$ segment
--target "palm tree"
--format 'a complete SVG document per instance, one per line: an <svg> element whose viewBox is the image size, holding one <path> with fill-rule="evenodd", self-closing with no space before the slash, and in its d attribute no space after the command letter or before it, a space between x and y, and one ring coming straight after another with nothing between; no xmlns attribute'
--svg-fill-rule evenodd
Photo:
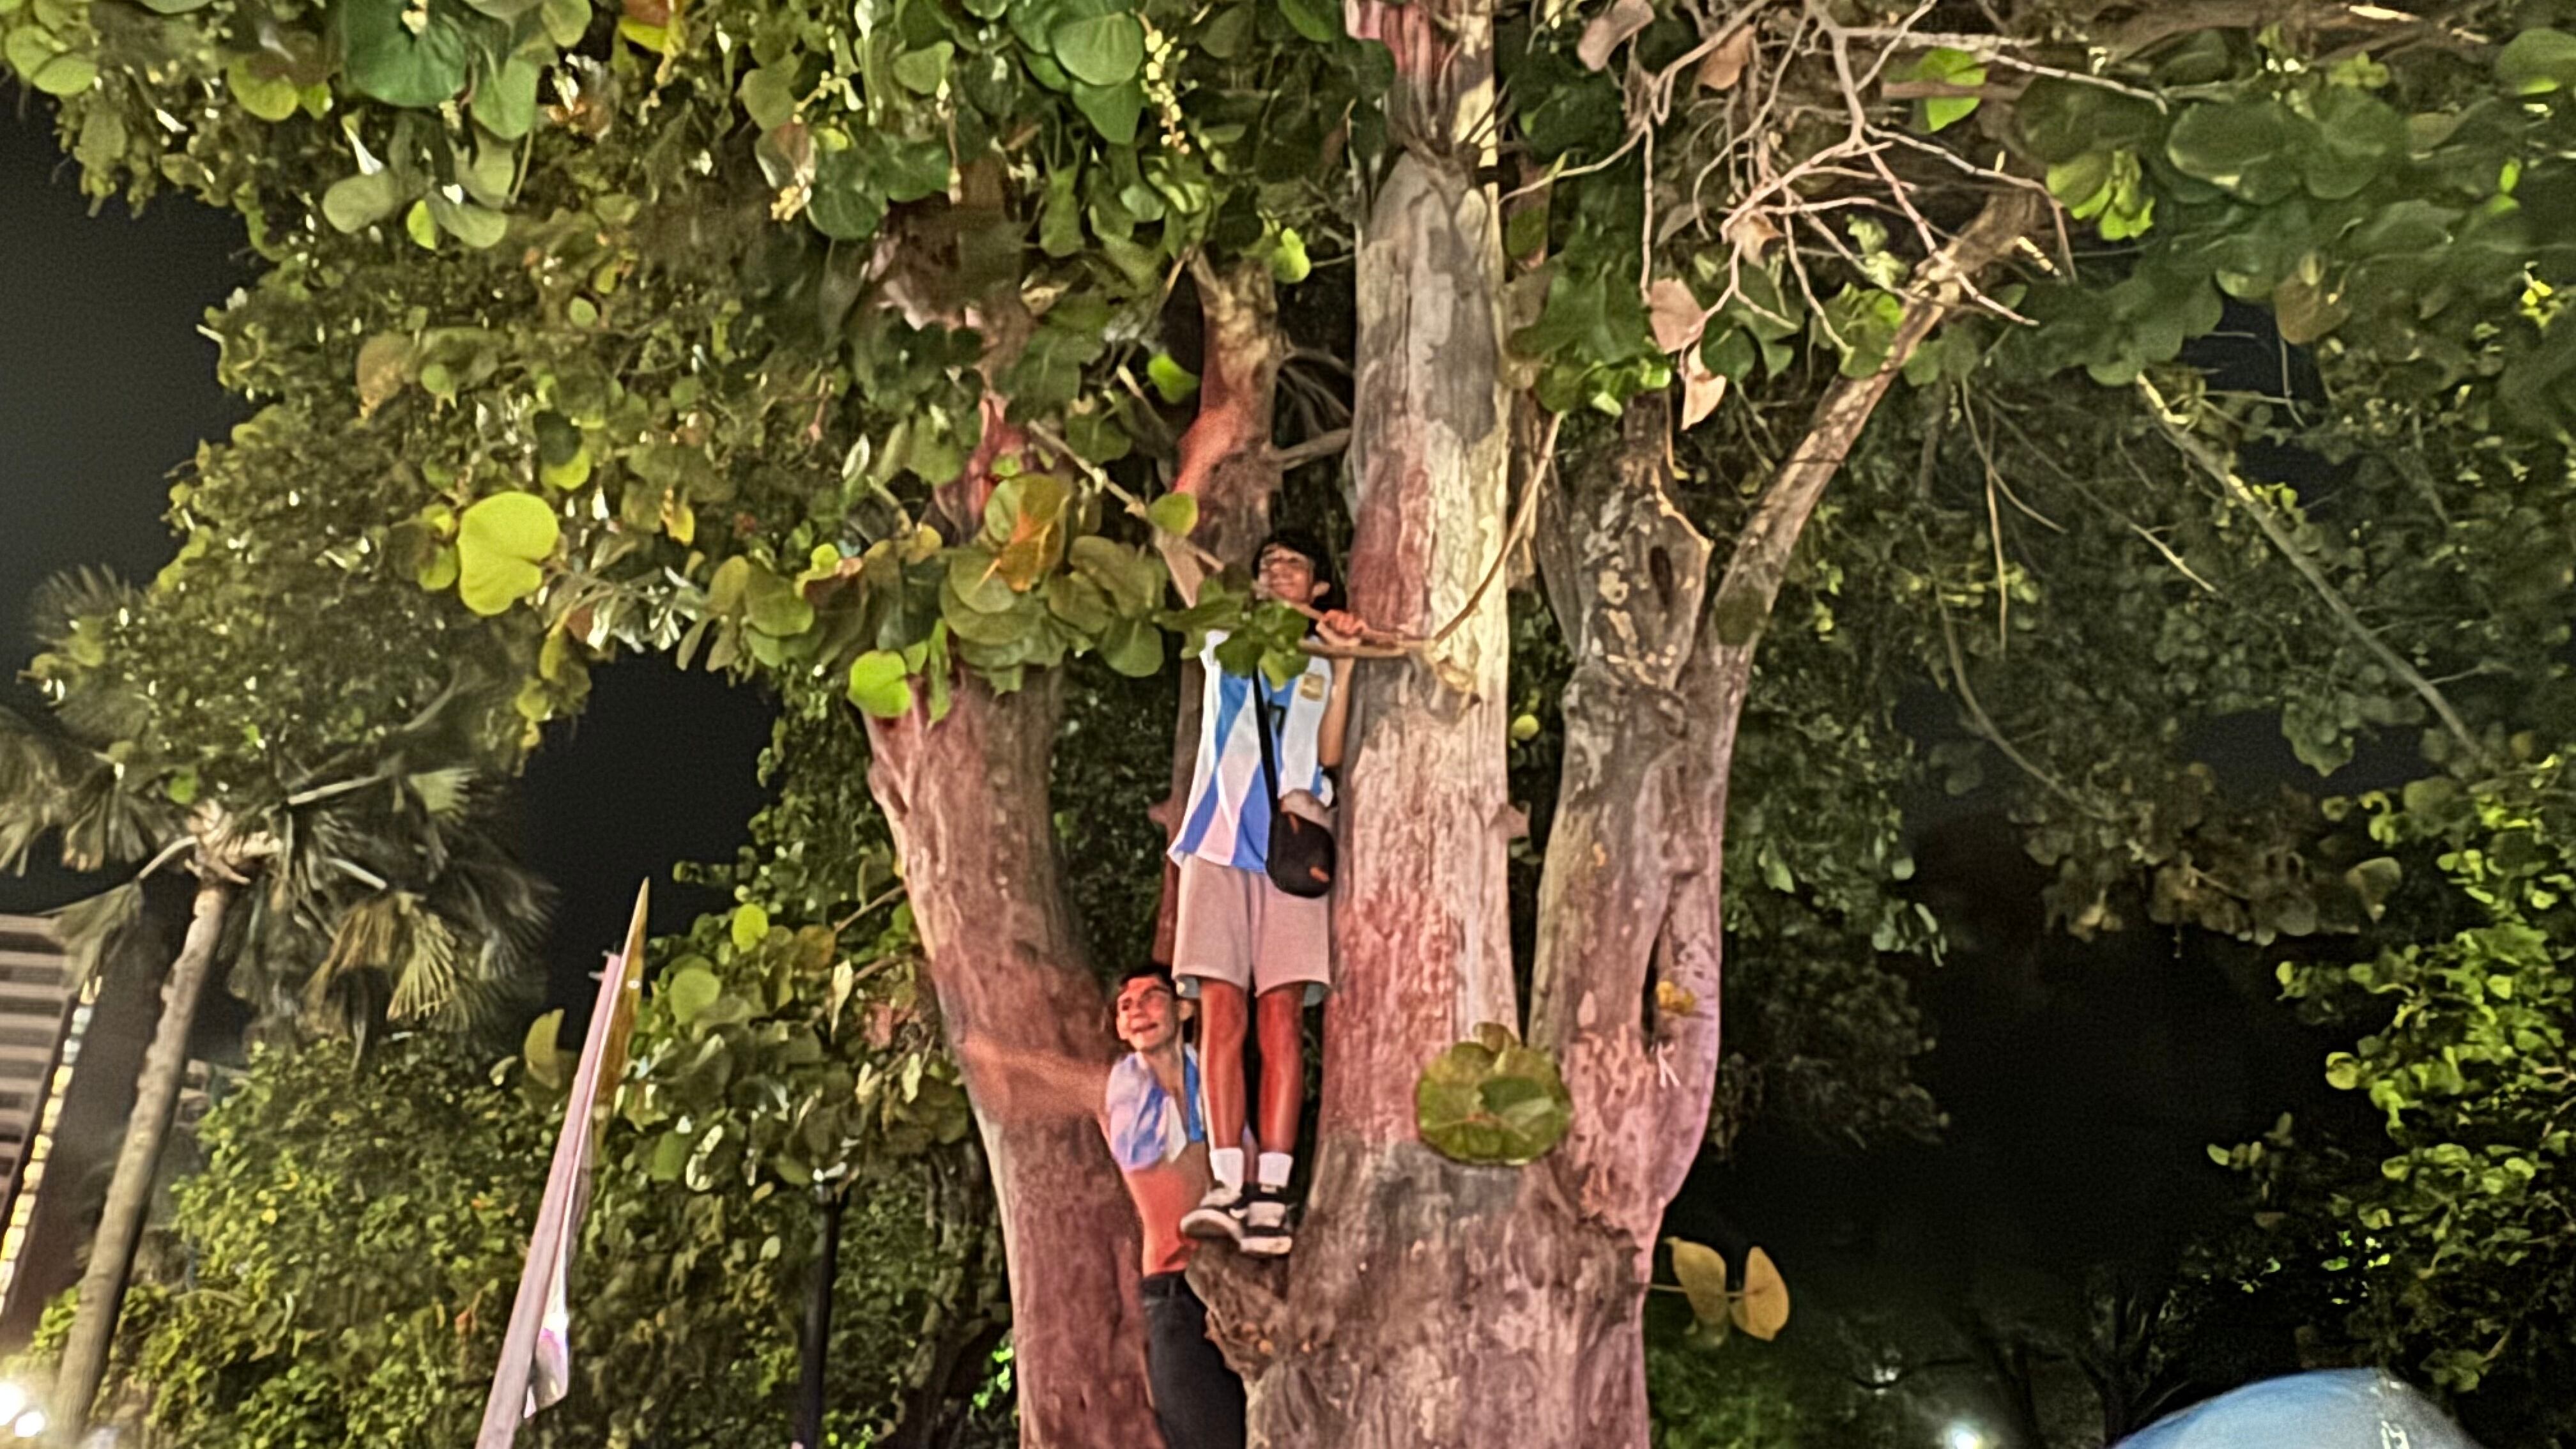
<svg viewBox="0 0 2576 1449"><path fill-rule="evenodd" d="M144 880L176 862L198 879L189 928L164 985L164 1005L137 1082L136 1101L83 1278L57 1381L57 1422L77 1435L96 1395L187 1061L186 1047L206 978L220 960L269 1033L346 1035L363 1046L389 1020L474 1029L500 1023L537 980L549 894L494 838L486 791L474 769L437 761L453 747L438 724L461 690L453 685L412 721L284 780L260 778L201 799L197 772L156 751L149 699L113 684L57 692L52 730L0 709L0 868L18 869L50 838L67 868L85 873L140 864L126 880L61 912L59 923L79 976L140 926ZM50 647L97 651L95 622L143 605L131 588L86 572L52 582L38 600Z"/></svg>

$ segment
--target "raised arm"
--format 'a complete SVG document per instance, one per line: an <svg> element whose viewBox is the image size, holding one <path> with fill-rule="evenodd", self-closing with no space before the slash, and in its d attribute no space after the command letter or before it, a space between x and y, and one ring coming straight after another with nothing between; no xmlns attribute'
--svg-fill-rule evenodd
<svg viewBox="0 0 2576 1449"><path fill-rule="evenodd" d="M1023 1122L1050 1119L1099 1119L1110 1064L1087 1062L1048 1051L1010 1047L982 1036L960 1036L957 1052L976 1089L978 1109L1008 1120Z"/></svg>
<svg viewBox="0 0 2576 1449"><path fill-rule="evenodd" d="M1319 647L1310 647L1310 652L1331 659L1332 687L1319 728L1317 744L1317 762L1323 769L1337 769L1344 759L1349 707L1349 686L1354 655L1340 651L1353 647L1364 626L1353 616L1337 609L1321 616L1316 637Z"/></svg>

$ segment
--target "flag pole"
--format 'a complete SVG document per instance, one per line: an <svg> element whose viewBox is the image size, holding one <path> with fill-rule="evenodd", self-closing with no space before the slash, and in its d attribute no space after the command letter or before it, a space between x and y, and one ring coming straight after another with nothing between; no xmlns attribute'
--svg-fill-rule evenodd
<svg viewBox="0 0 2576 1449"><path fill-rule="evenodd" d="M589 1161L600 1110L613 1095L622 1071L640 980L650 881L641 885L622 950L607 962L585 1036L498 1365L476 1440L476 1449L511 1449L520 1422L564 1394L560 1376L568 1367L568 1319L563 1306L565 1283L587 1194ZM530 1380L547 1349L556 1361L538 1394L531 1394Z"/></svg>

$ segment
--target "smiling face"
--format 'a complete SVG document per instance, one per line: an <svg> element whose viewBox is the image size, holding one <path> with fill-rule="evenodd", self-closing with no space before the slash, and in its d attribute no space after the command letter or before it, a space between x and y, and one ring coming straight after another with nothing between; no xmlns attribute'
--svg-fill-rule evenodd
<svg viewBox="0 0 2576 1449"><path fill-rule="evenodd" d="M1265 547L1256 562L1254 589L1256 597L1305 604L1310 603L1324 591L1317 578L1314 561L1290 547L1274 543Z"/></svg>
<svg viewBox="0 0 2576 1449"><path fill-rule="evenodd" d="M1147 1054L1171 1046L1177 1039L1180 1027L1180 1005L1171 983L1155 975L1134 977L1122 985L1116 998L1114 1024L1117 1037L1132 1050Z"/></svg>

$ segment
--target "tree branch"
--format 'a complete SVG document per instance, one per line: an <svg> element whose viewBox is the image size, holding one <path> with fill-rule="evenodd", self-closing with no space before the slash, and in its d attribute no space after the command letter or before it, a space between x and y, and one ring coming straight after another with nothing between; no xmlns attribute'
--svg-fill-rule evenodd
<svg viewBox="0 0 2576 1449"><path fill-rule="evenodd" d="M1703 649L1750 648L1767 620L1800 533L1825 488L1845 460L1882 396L1924 338L1969 289L1969 277L1999 258L2033 227L2041 209L2028 194L2017 190L1991 198L1975 220L1927 262L1922 272L1931 294L1909 299L1882 368L1867 377L1838 379L1821 402L1804 440L1773 476L1738 539L1713 606L1710 632L1703 636Z"/></svg>
<svg viewBox="0 0 2576 1449"><path fill-rule="evenodd" d="M1656 1014L1649 1040L1660 1105L1645 1182L1657 1209L1677 1192L1703 1140L1721 1054L1719 1010L1724 922L1721 882L1729 774L1754 655L1802 529L1895 376L1940 319L1972 295L1971 277L2001 258L2041 221L2043 208L2027 191L2016 188L1993 194L1975 219L1927 262L1919 275L1930 295L1910 298L1882 368L1868 377L1837 379L1820 404L1805 438L1775 473L1739 536L1682 681L1699 748L1673 809L1672 832L1706 859L1676 872L1655 955Z"/></svg>
<svg viewBox="0 0 2576 1449"><path fill-rule="evenodd" d="M2289 532L2266 500L2256 493L2225 459L2181 422L2150 380L2142 376L2135 383L2167 441L2221 486L2228 496L2251 515L2266 538L2312 587L2345 630L2387 669L2403 681L2433 710L2448 732L2476 758L2484 758L2487 753L2440 689L2372 630L2320 566Z"/></svg>
<svg viewBox="0 0 2576 1449"><path fill-rule="evenodd" d="M1278 468L1283 471L1344 452L1350 443L1351 430L1346 426L1318 434L1288 448L1273 450L1273 460Z"/></svg>

